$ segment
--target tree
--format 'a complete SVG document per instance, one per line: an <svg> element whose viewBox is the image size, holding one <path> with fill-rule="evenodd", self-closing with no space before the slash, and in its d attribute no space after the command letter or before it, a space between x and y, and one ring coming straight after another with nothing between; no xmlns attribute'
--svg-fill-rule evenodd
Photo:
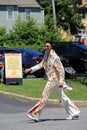
<svg viewBox="0 0 87 130"><path fill-rule="evenodd" d="M6 45L7 37L6 29L4 27L0 27L0 45L1 47Z"/></svg>
<svg viewBox="0 0 87 130"><path fill-rule="evenodd" d="M34 20L33 20L30 18L29 17L26 21L22 21L19 19L16 23L13 28L9 33L9 38L8 36L9 43L11 43L13 45L17 45L17 47L22 46L23 47L27 47L28 45L32 45L36 43L37 36L38 34L38 30Z"/></svg>
<svg viewBox="0 0 87 130"><path fill-rule="evenodd" d="M69 30L69 33L74 34L78 33L78 29L82 26L81 21L81 17L77 10L77 6L75 5L80 4L75 0L68 0L62 1L64 0L57 0L60 2L56 2L56 7L57 11L56 9L57 15L57 24L60 28L61 25L63 29L67 31Z"/></svg>
<svg viewBox="0 0 87 130"><path fill-rule="evenodd" d="M52 1L51 3L52 0L37 0L38 3L43 7L45 11L45 16L47 14L51 14L52 12L51 13L52 9L51 11L52 7L52 3L51 5Z"/></svg>
<svg viewBox="0 0 87 130"><path fill-rule="evenodd" d="M53 0L55 1L56 17L57 26L58 28L62 27L63 29L67 31L71 34L75 34L78 33L78 29L82 27L81 18L80 14L79 14L77 9L77 5L80 5L81 4L81 0L77 1L79 0ZM43 0L37 0L44 9L45 11L45 15L50 14L52 15L53 14L52 9L52 0L47 0L49 1ZM49 3L51 4L48 4Z"/></svg>
<svg viewBox="0 0 87 130"><path fill-rule="evenodd" d="M16 23L13 28L9 33L8 36L8 40L7 42L11 48L12 46L19 47L25 47L38 50L41 46L44 46L44 42L47 40L50 40L57 41L62 39L59 33L57 32L59 31L56 31L51 21L52 20L54 20L50 18L52 17L47 17L46 20L45 25L41 26L38 26L34 20L29 17L28 17L26 21L22 21L19 19ZM46 24L48 20L49 18L49 24Z"/></svg>

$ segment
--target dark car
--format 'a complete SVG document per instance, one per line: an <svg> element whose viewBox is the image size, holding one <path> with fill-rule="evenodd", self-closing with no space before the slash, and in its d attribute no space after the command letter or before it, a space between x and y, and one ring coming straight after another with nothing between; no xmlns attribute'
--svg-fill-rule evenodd
<svg viewBox="0 0 87 130"><path fill-rule="evenodd" d="M69 65L78 73L85 73L87 70L87 46L85 45L77 44L70 42L64 42L60 43L56 43L54 44L54 48L56 52L59 56L64 58L66 62L68 60ZM63 65L65 66L64 62Z"/></svg>
<svg viewBox="0 0 87 130"><path fill-rule="evenodd" d="M38 51L26 48L14 48L22 54L22 60L23 72L23 76L25 79L28 74L29 76L29 73L25 74L24 71L26 68L29 68L41 62L42 61L43 53L39 52ZM43 69L41 69L33 73L36 77L43 77L44 76L44 72Z"/></svg>
<svg viewBox="0 0 87 130"><path fill-rule="evenodd" d="M23 76L25 79L28 74L29 76L28 72L26 75L24 72L25 69L29 67L31 67L37 64L41 61L43 56L42 57L43 53L30 49L22 48L2 48L1 46L0 50L0 54L2 54L3 56L2 61L4 65L4 55L6 53L21 53L22 55L22 64L23 72ZM45 74L44 73L43 69L39 70L37 72L33 73L36 77L41 77Z"/></svg>

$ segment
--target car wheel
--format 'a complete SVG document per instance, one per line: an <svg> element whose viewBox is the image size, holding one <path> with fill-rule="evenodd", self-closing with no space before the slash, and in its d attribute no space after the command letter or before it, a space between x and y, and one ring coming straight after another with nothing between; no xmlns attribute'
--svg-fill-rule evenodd
<svg viewBox="0 0 87 130"><path fill-rule="evenodd" d="M23 76L23 78L26 78L27 76L28 75L24 73Z"/></svg>

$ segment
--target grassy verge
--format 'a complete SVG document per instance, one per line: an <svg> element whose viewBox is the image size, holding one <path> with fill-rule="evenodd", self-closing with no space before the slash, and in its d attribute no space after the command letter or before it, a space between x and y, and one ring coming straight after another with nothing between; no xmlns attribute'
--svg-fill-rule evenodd
<svg viewBox="0 0 87 130"><path fill-rule="evenodd" d="M23 95L30 97L40 98L41 96L41 94L47 81L47 79L46 78L42 78L40 79L23 79L23 85L7 85L1 84L0 86L0 90L3 91L15 93ZM68 96L73 100L87 100L87 84L83 84L82 79L83 78L80 78L76 79L69 79L65 81L74 89L72 91L64 90L67 95ZM58 97L53 91L49 97L49 99L58 99Z"/></svg>

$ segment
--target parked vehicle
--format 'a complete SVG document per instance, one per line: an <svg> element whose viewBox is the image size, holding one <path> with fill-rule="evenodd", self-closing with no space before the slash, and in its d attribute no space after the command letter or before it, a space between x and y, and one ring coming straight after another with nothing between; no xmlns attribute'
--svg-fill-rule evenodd
<svg viewBox="0 0 87 130"><path fill-rule="evenodd" d="M28 74L29 76L29 73L25 74L24 71L26 68L29 68L41 62L42 61L43 53L30 49L26 48L14 48L17 50L21 53L22 53L22 59L23 73L23 77L26 78L27 76ZM44 76L44 72L43 69L41 69L33 73L36 77L43 77Z"/></svg>
<svg viewBox="0 0 87 130"><path fill-rule="evenodd" d="M61 57L61 56L65 58L67 60L68 60L69 65L77 72L80 73L85 73L87 70L87 46L86 45L76 44L75 44L71 42L64 42L62 43L55 43L55 50L57 54Z"/></svg>
<svg viewBox="0 0 87 130"><path fill-rule="evenodd" d="M80 44L78 43L82 44L87 45L87 34L83 34L75 36L75 38L74 42Z"/></svg>

